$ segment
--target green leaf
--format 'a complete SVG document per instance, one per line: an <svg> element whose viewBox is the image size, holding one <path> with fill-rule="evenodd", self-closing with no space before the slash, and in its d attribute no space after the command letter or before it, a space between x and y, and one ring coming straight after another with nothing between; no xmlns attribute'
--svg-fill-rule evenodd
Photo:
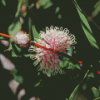
<svg viewBox="0 0 100 100"><path fill-rule="evenodd" d="M35 84L34 87L38 87L40 84L40 82L39 82Z"/></svg>
<svg viewBox="0 0 100 100"><path fill-rule="evenodd" d="M31 8L35 6L35 4L33 2L30 6Z"/></svg>
<svg viewBox="0 0 100 100"><path fill-rule="evenodd" d="M49 0L39 0L39 4L40 6L44 6Z"/></svg>
<svg viewBox="0 0 100 100"><path fill-rule="evenodd" d="M92 72L87 76L90 77L95 78L94 75L94 73Z"/></svg>
<svg viewBox="0 0 100 100"><path fill-rule="evenodd" d="M99 91L94 87L91 88L91 89L93 93L96 98L99 97Z"/></svg>
<svg viewBox="0 0 100 100"><path fill-rule="evenodd" d="M88 69L84 76L83 80L86 78L89 72L89 71Z"/></svg>
<svg viewBox="0 0 100 100"><path fill-rule="evenodd" d="M21 85L23 82L23 78L24 77L20 76L15 75L14 78L14 79L20 83Z"/></svg>
<svg viewBox="0 0 100 100"><path fill-rule="evenodd" d="M65 57L63 57L63 60L67 60L68 62L69 58Z"/></svg>
<svg viewBox="0 0 100 100"><path fill-rule="evenodd" d="M61 19L62 17L61 13L60 15L59 13L58 18Z"/></svg>
<svg viewBox="0 0 100 100"><path fill-rule="evenodd" d="M16 69L15 68L12 72L12 76L13 75L17 74L18 70Z"/></svg>
<svg viewBox="0 0 100 100"><path fill-rule="evenodd" d="M28 22L29 32L29 36L31 40L31 35L32 25L32 21L30 17L28 18Z"/></svg>
<svg viewBox="0 0 100 100"><path fill-rule="evenodd" d="M82 87L83 90L86 90L87 86L86 82Z"/></svg>
<svg viewBox="0 0 100 100"><path fill-rule="evenodd" d="M43 80L41 79L40 78L39 82L34 85L34 87L38 87L39 86L41 81Z"/></svg>
<svg viewBox="0 0 100 100"><path fill-rule="evenodd" d="M76 0L74 0L75 2L75 6L80 17L80 18L87 28L92 34L92 31L90 27L86 18L82 13L82 11L78 4L77 4Z"/></svg>
<svg viewBox="0 0 100 100"><path fill-rule="evenodd" d="M95 10L92 12L92 17L98 16L97 15L100 11L100 0L94 5Z"/></svg>
<svg viewBox="0 0 100 100"><path fill-rule="evenodd" d="M56 7L55 14L59 12L60 8L61 7Z"/></svg>
<svg viewBox="0 0 100 100"><path fill-rule="evenodd" d="M67 54L72 55L72 47L69 48L71 49L67 51Z"/></svg>
<svg viewBox="0 0 100 100"><path fill-rule="evenodd" d="M20 21L18 19L18 21L14 23L14 21L8 28L8 32L11 37L10 40L10 42L13 42L14 40L15 35L20 31L22 26L21 25Z"/></svg>
<svg viewBox="0 0 100 100"><path fill-rule="evenodd" d="M18 57L18 55L15 55L17 54L13 51L15 50L12 50L12 57Z"/></svg>
<svg viewBox="0 0 100 100"><path fill-rule="evenodd" d="M94 8L98 7L100 4L100 0L94 5Z"/></svg>
<svg viewBox="0 0 100 100"><path fill-rule="evenodd" d="M69 62L66 60L62 61L59 62L61 68L62 67L63 68L67 66Z"/></svg>
<svg viewBox="0 0 100 100"><path fill-rule="evenodd" d="M100 4L99 6L95 8L95 9L92 13L92 18L96 16L97 16L97 15L100 11Z"/></svg>
<svg viewBox="0 0 100 100"><path fill-rule="evenodd" d="M77 69L81 70L80 66L77 64L75 66Z"/></svg>
<svg viewBox="0 0 100 100"><path fill-rule="evenodd" d="M81 23L82 28L88 40L92 46L94 46L95 48L99 49L97 44L96 44L96 41L95 38L92 35L93 33L85 16L83 14L81 9L77 3L76 0L73 1L75 2L75 6L80 17L80 18L83 23ZM83 25L83 24L85 24ZM85 27L87 27L85 28ZM84 26L85 25L85 26ZM86 29L87 28L87 29Z"/></svg>
<svg viewBox="0 0 100 100"><path fill-rule="evenodd" d="M92 46L98 49L99 49L98 44L97 46L95 38L91 35L89 31L87 31L87 30L81 23L82 27L82 28L88 40Z"/></svg>
<svg viewBox="0 0 100 100"><path fill-rule="evenodd" d="M27 7L28 3L28 0L25 0L25 4Z"/></svg>
<svg viewBox="0 0 100 100"><path fill-rule="evenodd" d="M75 100L75 96L78 91L78 89L80 84L79 83L71 94L69 98L69 100Z"/></svg>
<svg viewBox="0 0 100 100"><path fill-rule="evenodd" d="M39 77L40 73L39 71L37 75L38 75Z"/></svg>
<svg viewBox="0 0 100 100"><path fill-rule="evenodd" d="M100 97L96 98L93 100L100 100Z"/></svg>
<svg viewBox="0 0 100 100"><path fill-rule="evenodd" d="M18 52L21 52L21 48L20 48L15 44L14 44Z"/></svg>
<svg viewBox="0 0 100 100"><path fill-rule="evenodd" d="M0 40L5 39L5 38L6 37L0 36Z"/></svg>
<svg viewBox="0 0 100 100"><path fill-rule="evenodd" d="M11 42L8 49L11 50L12 50L12 45Z"/></svg>
<svg viewBox="0 0 100 100"><path fill-rule="evenodd" d="M42 7L45 9L46 9L52 6L53 4L50 0L49 3L48 3L44 6Z"/></svg>
<svg viewBox="0 0 100 100"><path fill-rule="evenodd" d="M65 99L68 100L68 98Z"/></svg>
<svg viewBox="0 0 100 100"><path fill-rule="evenodd" d="M32 25L32 32L34 40L36 39L34 38L39 38L39 35L35 27L35 25Z"/></svg>
<svg viewBox="0 0 100 100"><path fill-rule="evenodd" d="M12 71L12 74L15 80L22 84L23 82L23 77L22 76L18 76L16 75L18 71L19 70L15 69Z"/></svg>
<svg viewBox="0 0 100 100"><path fill-rule="evenodd" d="M43 87L43 85L40 86Z"/></svg>
<svg viewBox="0 0 100 100"><path fill-rule="evenodd" d="M46 9L52 6L54 4L50 1L52 0L39 0L38 2L40 7L43 7L43 9Z"/></svg>
<svg viewBox="0 0 100 100"><path fill-rule="evenodd" d="M82 9L81 11L80 8L77 3L75 5L77 10L80 17L80 18L85 25L92 34L92 31L90 27L86 18L82 13ZM75 2L77 1L75 0L74 0Z"/></svg>
<svg viewBox="0 0 100 100"><path fill-rule="evenodd" d="M6 5L6 4L5 0L1 0L2 3L5 7Z"/></svg>
<svg viewBox="0 0 100 100"><path fill-rule="evenodd" d="M42 28L42 29L46 34L46 29Z"/></svg>
<svg viewBox="0 0 100 100"><path fill-rule="evenodd" d="M25 54L22 56L27 57L29 57L34 54Z"/></svg>
<svg viewBox="0 0 100 100"><path fill-rule="evenodd" d="M12 45L12 57L19 57L19 55L17 55ZM16 47L17 52L21 52L21 48L20 48L15 44L14 43L15 49ZM21 57L21 56L20 55L20 57Z"/></svg>
<svg viewBox="0 0 100 100"><path fill-rule="evenodd" d="M17 11L15 15L15 17L18 17L20 14L21 7L23 3L23 0L19 0L18 3Z"/></svg>
<svg viewBox="0 0 100 100"><path fill-rule="evenodd" d="M100 90L100 85L99 87L99 92Z"/></svg>
<svg viewBox="0 0 100 100"><path fill-rule="evenodd" d="M70 62L69 63L69 64L67 68L68 69L72 69L72 71L75 67L75 65Z"/></svg>

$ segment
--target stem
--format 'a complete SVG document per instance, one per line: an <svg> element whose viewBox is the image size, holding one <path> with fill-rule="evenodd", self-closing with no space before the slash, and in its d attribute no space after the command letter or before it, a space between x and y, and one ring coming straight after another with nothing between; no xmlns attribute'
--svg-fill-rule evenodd
<svg viewBox="0 0 100 100"><path fill-rule="evenodd" d="M11 36L9 35L3 34L5 33L0 33L0 35L4 37L11 38Z"/></svg>
<svg viewBox="0 0 100 100"><path fill-rule="evenodd" d="M97 98L93 100L97 100L100 99L100 97Z"/></svg>
<svg viewBox="0 0 100 100"><path fill-rule="evenodd" d="M28 21L29 27L29 37L31 41L31 30L32 26L31 22L31 18L29 16L29 23Z"/></svg>

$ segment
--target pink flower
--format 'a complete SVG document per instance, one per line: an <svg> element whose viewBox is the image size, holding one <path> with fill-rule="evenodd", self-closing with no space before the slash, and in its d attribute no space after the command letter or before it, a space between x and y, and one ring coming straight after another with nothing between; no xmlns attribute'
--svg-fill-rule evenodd
<svg viewBox="0 0 100 100"><path fill-rule="evenodd" d="M27 47L30 40L29 41L29 37L27 33L26 35L24 31L19 31L21 32L17 33L14 39L14 42L21 48L26 48Z"/></svg>
<svg viewBox="0 0 100 100"><path fill-rule="evenodd" d="M65 50L69 50L71 45L75 44L76 43L75 40L75 36L71 34L69 34L69 30L66 28L63 30L62 26L60 29L57 27L55 27L51 26L50 29L47 27L46 28L46 33L42 31L40 31L39 38L40 39L35 38L36 42L35 43L42 45L40 46L44 46L48 49L41 48L34 46L31 45L30 49L29 47L29 51L34 51L37 53L33 56L31 56L31 59L37 59L34 63L34 65L37 65L40 61L40 64L38 68L38 70L44 71L42 72L45 74L52 75L50 74L54 75L58 73L62 73L62 71L59 64L60 60L58 57L59 56L55 53L56 51L56 50L61 52L66 53Z"/></svg>

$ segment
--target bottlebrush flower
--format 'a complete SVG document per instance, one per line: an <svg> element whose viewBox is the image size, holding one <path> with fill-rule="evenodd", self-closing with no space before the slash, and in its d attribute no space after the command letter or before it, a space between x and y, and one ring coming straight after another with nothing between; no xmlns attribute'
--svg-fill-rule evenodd
<svg viewBox="0 0 100 100"><path fill-rule="evenodd" d="M24 31L19 31L21 32L17 33L14 39L15 44L16 44L21 48L26 48L27 47L30 40L29 41L29 37L27 33L26 35Z"/></svg>
<svg viewBox="0 0 100 100"><path fill-rule="evenodd" d="M30 45L32 46L29 49L30 53L31 51L35 52L34 51L37 53L33 56L31 56L31 59L37 59L34 63L34 65L37 65L40 61L40 64L38 68L39 71L44 71L42 72L49 75L53 74L51 75L54 75L58 73L62 73L59 63L60 59L59 59L57 54L54 52L58 51L64 53L66 53L65 50L69 50L71 45L75 44L76 43L75 40L75 36L69 33L69 31L66 27L63 31L63 29L61 26L60 28L51 26L50 29L47 27L46 28L46 33L42 31L40 31L39 38L35 38L36 42L34 43L36 43L35 46ZM36 44L42 45L40 46L38 46L37 48Z"/></svg>

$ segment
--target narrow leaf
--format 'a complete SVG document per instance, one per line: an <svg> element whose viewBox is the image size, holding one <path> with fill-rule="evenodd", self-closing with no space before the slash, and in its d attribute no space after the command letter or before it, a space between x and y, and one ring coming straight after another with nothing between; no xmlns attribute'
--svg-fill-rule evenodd
<svg viewBox="0 0 100 100"><path fill-rule="evenodd" d="M65 99L68 100L68 98Z"/></svg>
<svg viewBox="0 0 100 100"><path fill-rule="evenodd" d="M12 72L12 76L13 75L17 74L18 70L16 69L15 68Z"/></svg>
<svg viewBox="0 0 100 100"><path fill-rule="evenodd" d="M75 66L77 69L81 70L80 66L77 64Z"/></svg>
<svg viewBox="0 0 100 100"><path fill-rule="evenodd" d="M92 71L88 76L89 77L95 78L94 77L94 75Z"/></svg>
<svg viewBox="0 0 100 100"><path fill-rule="evenodd" d="M66 60L62 61L59 62L61 68L62 67L63 68L67 66L69 62Z"/></svg>
<svg viewBox="0 0 100 100"><path fill-rule="evenodd" d="M82 87L83 90L86 90L87 87L86 82Z"/></svg>
<svg viewBox="0 0 100 100"><path fill-rule="evenodd" d="M25 57L29 57L33 55L34 54L25 54L23 56Z"/></svg>
<svg viewBox="0 0 100 100"><path fill-rule="evenodd" d="M36 39L34 38L39 38L39 35L35 27L35 25L32 25L32 32L34 40Z"/></svg>
<svg viewBox="0 0 100 100"><path fill-rule="evenodd" d="M5 0L1 0L2 3L5 7L6 5L6 4Z"/></svg>
<svg viewBox="0 0 100 100"><path fill-rule="evenodd" d="M52 6L54 4L50 1L44 6L42 7L45 9L46 9Z"/></svg>
<svg viewBox="0 0 100 100"><path fill-rule="evenodd" d="M94 5L94 8L98 7L100 4L100 0Z"/></svg>
<svg viewBox="0 0 100 100"><path fill-rule="evenodd" d="M59 12L60 8L61 7L56 7L55 14Z"/></svg>
<svg viewBox="0 0 100 100"><path fill-rule="evenodd" d="M38 2L40 7L43 7L43 9L46 9L52 6L54 4L50 1L52 0L39 0Z"/></svg>
<svg viewBox="0 0 100 100"><path fill-rule="evenodd" d="M99 97L99 91L94 87L91 88L91 89L93 93L96 98Z"/></svg>
<svg viewBox="0 0 100 100"><path fill-rule="evenodd" d="M21 30L21 24L19 20L16 22L11 24L8 28L8 32L11 37L10 40L12 43L14 40L15 35Z"/></svg>
<svg viewBox="0 0 100 100"><path fill-rule="evenodd" d="M40 84L40 82L36 83L34 87L38 87Z"/></svg>
<svg viewBox="0 0 100 100"><path fill-rule="evenodd" d="M0 36L0 40L5 39L5 38L6 37Z"/></svg>
<svg viewBox="0 0 100 100"><path fill-rule="evenodd" d="M60 15L59 13L58 18L61 19L62 17L61 13Z"/></svg>
<svg viewBox="0 0 100 100"><path fill-rule="evenodd" d="M17 11L15 15L15 17L18 17L20 14L21 7L23 3L23 0L19 0L18 5Z"/></svg>
<svg viewBox="0 0 100 100"><path fill-rule="evenodd" d="M100 11L100 4L99 6L95 8L95 9L92 13L92 17L98 16L97 15Z"/></svg>
<svg viewBox="0 0 100 100"><path fill-rule="evenodd" d="M100 100L100 97L96 98L93 100Z"/></svg>
<svg viewBox="0 0 100 100"><path fill-rule="evenodd" d="M19 55L18 56L16 52L18 52L18 53L21 52L21 48L20 48L15 44L12 46L12 57L19 57ZM14 50L14 47L15 47L16 50ZM15 46L13 47L13 46ZM21 55L20 56L21 57ZM16 51L16 52L15 52Z"/></svg>
<svg viewBox="0 0 100 100"><path fill-rule="evenodd" d="M88 30L87 32L87 30L81 23L82 27L82 28L87 38L91 45L92 46L98 49L99 49L98 45L96 44L96 40L95 39L89 32Z"/></svg>
<svg viewBox="0 0 100 100"><path fill-rule="evenodd" d="M20 76L15 75L14 78L14 79L20 83L21 85L23 82L23 78L24 77Z"/></svg>
<svg viewBox="0 0 100 100"><path fill-rule="evenodd" d="M80 17L80 18L87 28L92 34L92 31L86 18L82 13L82 11L78 4L77 4L76 0L74 0L75 2L75 6L77 10Z"/></svg>
<svg viewBox="0 0 100 100"><path fill-rule="evenodd" d="M72 71L75 67L75 65L70 62L69 63L69 64L67 68L68 69L72 69Z"/></svg>
<svg viewBox="0 0 100 100"><path fill-rule="evenodd" d="M75 100L75 96L78 91L78 89L80 84L79 83L71 94L69 98L69 100Z"/></svg>
<svg viewBox="0 0 100 100"><path fill-rule="evenodd" d="M74 0L76 9L77 9L79 15L81 20L83 23L81 23L82 27L83 30L87 38L91 45L98 49L98 46L97 46L95 38L92 36L93 32L92 31L86 18L83 14L81 9L77 3L76 0ZM84 25L83 26L83 24L84 24ZM86 27L86 28L85 29L85 27Z"/></svg>
<svg viewBox="0 0 100 100"><path fill-rule="evenodd" d="M100 85L99 87L99 92L100 90Z"/></svg>

